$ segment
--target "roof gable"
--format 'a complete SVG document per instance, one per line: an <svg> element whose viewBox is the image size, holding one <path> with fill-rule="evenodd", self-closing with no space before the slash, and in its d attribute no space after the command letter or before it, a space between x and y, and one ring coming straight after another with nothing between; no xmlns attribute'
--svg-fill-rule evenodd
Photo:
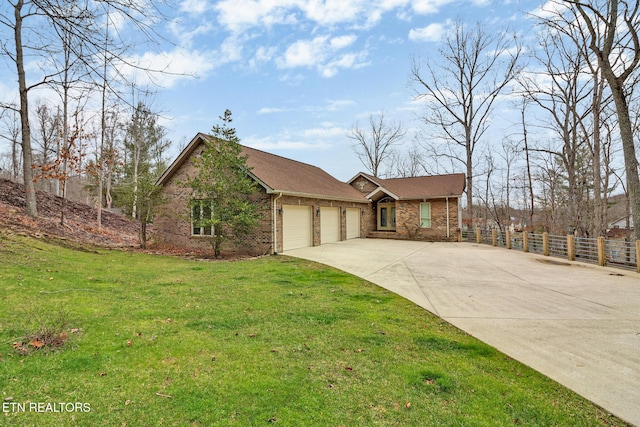
<svg viewBox="0 0 640 427"><path fill-rule="evenodd" d="M387 179L379 180L383 190L390 195L394 195L398 200L419 199L450 197L457 197L461 196L465 188L465 175L461 173L455 174L425 176Z"/></svg>
<svg viewBox="0 0 640 427"><path fill-rule="evenodd" d="M464 173L403 178L383 179L361 172L345 184L318 167L245 146L242 146L242 151L247 157L251 176L263 186L268 193L280 193L305 197L363 202L380 199L385 196L390 196L397 200L428 199L450 197L460 197L465 189L465 177ZM211 136L203 133L198 133L159 178L155 184L162 186L178 171L200 145ZM351 185L361 176L378 187L366 196Z"/></svg>
<svg viewBox="0 0 640 427"><path fill-rule="evenodd" d="M262 185L268 193L281 193L306 197L353 201L366 203L367 200L364 195L351 186L336 179L318 167L248 147L242 145L242 153L247 156L247 164L251 168L250 175ZM198 133L162 175L157 181L157 185L165 185L191 156L196 149L210 136L203 133Z"/></svg>
<svg viewBox="0 0 640 427"><path fill-rule="evenodd" d="M257 177L260 181L268 186L271 192L277 193L281 192L296 195L323 198L327 198L367 202L366 198L358 191L349 185L336 179L321 168L248 147L243 146L243 153L248 155L248 165L252 168L251 173Z"/></svg>
<svg viewBox="0 0 640 427"><path fill-rule="evenodd" d="M366 197L371 200L377 200L385 196L389 196L397 200L423 199L449 197L457 197L461 196L465 188L465 176L463 173L440 175L385 179L361 172L347 182L352 185L362 177L378 187L370 192Z"/></svg>

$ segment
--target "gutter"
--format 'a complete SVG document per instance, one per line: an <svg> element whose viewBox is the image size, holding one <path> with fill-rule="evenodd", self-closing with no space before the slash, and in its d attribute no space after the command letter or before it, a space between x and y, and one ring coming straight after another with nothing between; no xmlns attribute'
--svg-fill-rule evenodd
<svg viewBox="0 0 640 427"><path fill-rule="evenodd" d="M273 240L274 244L273 249L273 254L277 256L277 230L278 232L277 225L277 200L284 195L281 191L278 196L274 198L273 203Z"/></svg>
<svg viewBox="0 0 640 427"><path fill-rule="evenodd" d="M347 202L368 204L370 201L366 199L358 199L347 197L336 196L328 195L321 195L309 193L296 192L292 192L283 190L270 189L266 191L269 194L274 194L279 193L278 198L284 195L296 197L317 199L324 200L331 200Z"/></svg>

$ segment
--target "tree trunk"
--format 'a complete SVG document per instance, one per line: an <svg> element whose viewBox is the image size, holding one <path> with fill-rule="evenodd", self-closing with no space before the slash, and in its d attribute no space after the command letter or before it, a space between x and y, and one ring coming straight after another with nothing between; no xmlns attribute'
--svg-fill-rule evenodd
<svg viewBox="0 0 640 427"><path fill-rule="evenodd" d="M631 212L633 219L633 226L635 239L640 241L640 180L638 174L638 162L636 156L631 121L629 115L629 110L625 95L621 87L616 90L612 90L613 96L618 118L620 134L622 141L627 184L629 191L629 197Z"/></svg>
<svg viewBox="0 0 640 427"><path fill-rule="evenodd" d="M30 129L29 119L28 96L28 92L24 67L24 62L22 38L22 18L21 13L24 2L23 0L18 0L14 6L15 26L14 30L16 54L16 63L18 76L20 103L20 111L22 138L23 175L25 190L26 214L31 217L37 217L37 205L32 166L32 153Z"/></svg>

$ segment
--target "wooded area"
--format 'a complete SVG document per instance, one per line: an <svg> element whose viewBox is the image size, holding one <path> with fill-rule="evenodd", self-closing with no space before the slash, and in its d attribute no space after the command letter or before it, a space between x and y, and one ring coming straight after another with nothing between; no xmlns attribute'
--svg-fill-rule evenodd
<svg viewBox="0 0 640 427"><path fill-rule="evenodd" d="M503 29L456 22L435 56L415 57L410 74L416 102L423 104L422 133L409 143L402 124L386 121L384 115L370 116L369 127L356 125L348 136L367 169L374 175L397 177L465 171L467 178L466 225L505 228L515 224L530 230L595 237L605 234L610 222L623 218L630 238L634 223L640 222L640 182L638 176L636 139L640 130L640 98L634 89L640 75L640 13L638 3L615 0L550 0L530 18L536 26L533 38ZM145 224L152 216L155 179L165 166L164 154L169 146L148 88L138 87L122 69L141 67L126 60L130 47L119 30L125 21L151 44L158 36L153 27L164 19L157 2L128 0L85 1L69 0L11 0L0 6L0 30L6 39L1 52L6 64L15 67L16 101L0 105L0 176L25 184L26 213L37 218L36 187L67 198L88 201L96 206L96 223L100 227L102 209L118 208ZM519 121L509 134L497 139L491 129L507 108ZM624 205L620 218L611 218L609 207L613 204ZM37 60L41 68L25 67L25 56ZM636 227L634 239L640 239L640 228ZM64 223L64 206L60 213L60 222ZM143 69L150 74L164 70Z"/></svg>

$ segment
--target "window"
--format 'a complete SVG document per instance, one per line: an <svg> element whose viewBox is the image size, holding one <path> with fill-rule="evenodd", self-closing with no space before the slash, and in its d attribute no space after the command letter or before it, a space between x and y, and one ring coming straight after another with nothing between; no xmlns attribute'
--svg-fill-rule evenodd
<svg viewBox="0 0 640 427"><path fill-rule="evenodd" d="M209 200L196 200L192 202L191 211L191 227L193 236L210 236L214 235L212 220L213 211L212 209L213 203Z"/></svg>
<svg viewBox="0 0 640 427"><path fill-rule="evenodd" d="M431 204L429 203L421 203L420 206L420 227L423 228L430 228L431 226Z"/></svg>

